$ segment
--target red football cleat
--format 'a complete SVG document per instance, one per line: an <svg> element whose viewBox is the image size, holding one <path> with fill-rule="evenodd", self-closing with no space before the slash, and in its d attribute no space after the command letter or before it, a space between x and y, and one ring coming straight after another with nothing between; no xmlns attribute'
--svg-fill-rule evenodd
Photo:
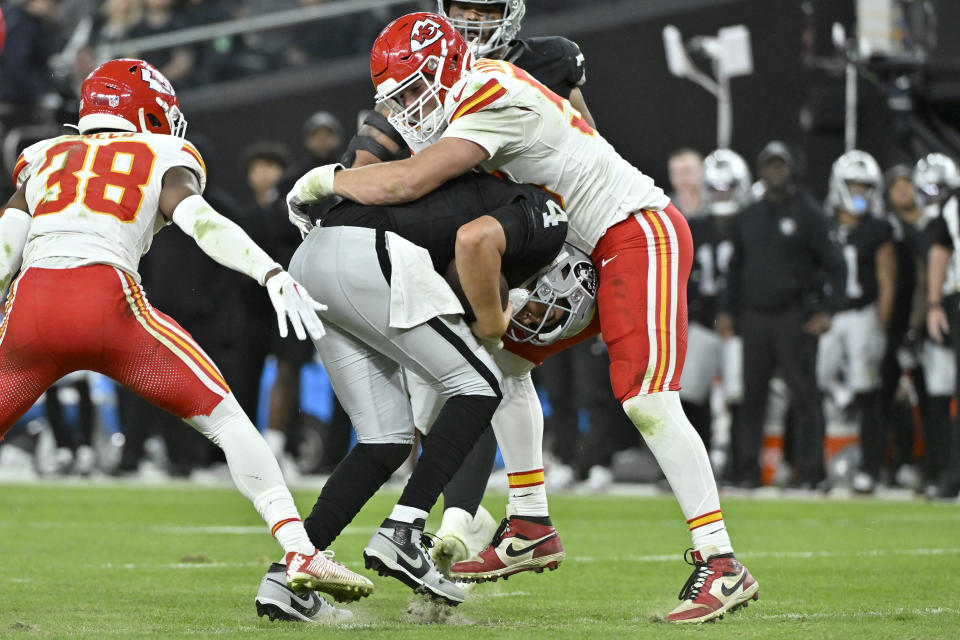
<svg viewBox="0 0 960 640"><path fill-rule="evenodd" d="M740 607L746 607L749 600L758 600L759 585L746 568L736 560L732 553L719 554L715 546L708 546L699 551L689 550L692 560L687 559L687 563L694 565L694 570L681 591L679 597L683 602L668 615L668 621L675 623L700 623L722 618L724 613L733 611Z"/></svg>
<svg viewBox="0 0 960 640"><path fill-rule="evenodd" d="M510 515L508 510L508 517L502 521L490 545L471 559L454 564L450 569L449 574L452 579L467 582L493 581L524 571L534 571L539 573L546 569L554 570L566 558L558 533L552 525L539 524L515 515Z"/></svg>

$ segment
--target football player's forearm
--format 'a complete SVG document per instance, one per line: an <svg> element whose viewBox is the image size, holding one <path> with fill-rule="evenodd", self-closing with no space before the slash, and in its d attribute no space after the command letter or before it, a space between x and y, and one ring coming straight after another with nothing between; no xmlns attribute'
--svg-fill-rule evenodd
<svg viewBox="0 0 960 640"><path fill-rule="evenodd" d="M9 285L21 266L22 256L32 219L29 213L29 208L25 195L25 188L23 184L9 199L0 211L0 299L3 298Z"/></svg>
<svg viewBox="0 0 960 640"><path fill-rule="evenodd" d="M927 270L927 304L940 303L942 295L942 288L945 281L947 266L949 261L950 253L949 249L937 244L933 244L929 251L929 262Z"/></svg>
<svg viewBox="0 0 960 640"><path fill-rule="evenodd" d="M235 223L218 213L199 195L193 195L183 200L174 211L172 217L173 222L194 239L200 248L209 256L222 265L249 276L262 285L275 270L280 269L280 265L275 261L262 249Z"/></svg>
<svg viewBox="0 0 960 640"><path fill-rule="evenodd" d="M399 204L414 200L427 192L404 165L409 161L400 161L374 164L352 169L339 170L334 177L335 194L364 205L384 205Z"/></svg>
<svg viewBox="0 0 960 640"><path fill-rule="evenodd" d="M490 337L499 337L507 327L500 331L503 320L503 309L500 296L500 279L502 256L505 246L505 239L500 224L491 218L485 217L463 226L458 232L455 251L457 269L463 291L476 317L480 329Z"/></svg>
<svg viewBox="0 0 960 640"><path fill-rule="evenodd" d="M877 251L878 309L878 317L882 328L887 328L892 317L895 298L897 266L895 251L892 243L884 243Z"/></svg>

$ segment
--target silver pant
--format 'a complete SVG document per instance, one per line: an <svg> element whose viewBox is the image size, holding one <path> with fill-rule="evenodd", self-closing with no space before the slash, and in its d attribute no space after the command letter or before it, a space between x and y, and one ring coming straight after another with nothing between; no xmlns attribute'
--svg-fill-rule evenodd
<svg viewBox="0 0 960 640"><path fill-rule="evenodd" d="M316 228L309 234L292 259L289 272L317 300L327 305L328 309L320 314L326 326L326 335L315 344L338 399L349 415L361 444L412 443L414 423L409 400L404 388L402 368L406 368L419 376L445 398L458 395L495 396L499 395L499 372L489 355L478 343L460 316L442 316L408 329L389 327L390 291L388 276L391 268L383 234L371 229L355 227Z"/></svg>

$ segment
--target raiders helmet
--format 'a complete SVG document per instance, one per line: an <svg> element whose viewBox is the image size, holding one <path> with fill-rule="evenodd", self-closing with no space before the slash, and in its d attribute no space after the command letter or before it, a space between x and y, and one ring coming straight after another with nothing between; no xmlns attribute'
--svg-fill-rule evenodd
<svg viewBox="0 0 960 640"><path fill-rule="evenodd" d="M451 18L449 14L451 0L438 0L438 13L451 22L464 38L466 42L471 43L476 39L478 43L475 53L476 57L490 57L500 55L518 34L525 11L525 0L457 0L463 4L482 5L501 5L504 13L500 19L487 21L455 19Z"/></svg>
<svg viewBox="0 0 960 640"><path fill-rule="evenodd" d="M921 206L940 205L951 191L960 187L960 170L954 160L942 153L930 153L918 160L913 171L913 182L921 200Z"/></svg>
<svg viewBox="0 0 960 640"><path fill-rule="evenodd" d="M883 215L883 178L879 165L869 153L859 150L850 150L839 157L833 164L829 180L829 187L826 204L826 209L831 215L840 209L853 215L860 216L868 214L878 216ZM868 189L866 194L853 194L850 189L850 183L867 185Z"/></svg>
<svg viewBox="0 0 960 640"><path fill-rule="evenodd" d="M564 248L550 267L532 280L528 287L511 290L510 297L515 310L506 335L516 342L527 342L539 346L544 346L575 335L589 325L595 313L598 278L596 270L589 257L585 253L566 242ZM524 321L531 310L536 310L536 318L533 322Z"/></svg>
<svg viewBox="0 0 960 640"><path fill-rule="evenodd" d="M744 209L752 201L751 182L751 173L745 160L737 153L728 149L716 149L704 159L701 185L703 200L709 213L720 216L732 215Z"/></svg>

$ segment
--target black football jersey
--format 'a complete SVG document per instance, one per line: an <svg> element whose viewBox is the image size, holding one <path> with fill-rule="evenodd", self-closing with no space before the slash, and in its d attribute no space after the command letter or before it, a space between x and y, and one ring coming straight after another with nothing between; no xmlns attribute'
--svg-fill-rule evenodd
<svg viewBox="0 0 960 640"><path fill-rule="evenodd" d="M901 334L908 329L913 305L913 300L918 280L918 269L922 269L925 264L928 242L922 226L906 223L891 212L888 218L893 229L893 238L896 256L897 268L895 294L890 330L891 335Z"/></svg>
<svg viewBox="0 0 960 640"><path fill-rule="evenodd" d="M553 260L562 248L567 232L566 215L552 196L538 187L516 183L480 173L470 172L447 182L432 192L413 202L390 206L362 205L345 199L330 209L318 222L323 226L354 226L374 228L393 232L428 250L436 270L443 275L455 255L456 233L461 226L481 216L489 215L497 219L504 228L506 241L501 270L511 288L521 285Z"/></svg>
<svg viewBox="0 0 960 640"><path fill-rule="evenodd" d="M708 328L713 328L718 308L718 296L725 286L728 269L733 252L732 233L736 216L721 217L705 215L692 218L688 221L693 242L694 256L688 283L687 300L689 319Z"/></svg>
<svg viewBox="0 0 960 640"><path fill-rule="evenodd" d="M885 243L893 241L893 228L887 220L866 216L855 226L835 225L833 232L837 241L841 247L847 269L845 309L856 309L874 303L878 295L878 285L876 275L876 250Z"/></svg>
<svg viewBox="0 0 960 640"><path fill-rule="evenodd" d="M572 89L585 83L584 59L578 44L559 36L516 39L510 42L504 59L527 72L552 91L568 100Z"/></svg>

